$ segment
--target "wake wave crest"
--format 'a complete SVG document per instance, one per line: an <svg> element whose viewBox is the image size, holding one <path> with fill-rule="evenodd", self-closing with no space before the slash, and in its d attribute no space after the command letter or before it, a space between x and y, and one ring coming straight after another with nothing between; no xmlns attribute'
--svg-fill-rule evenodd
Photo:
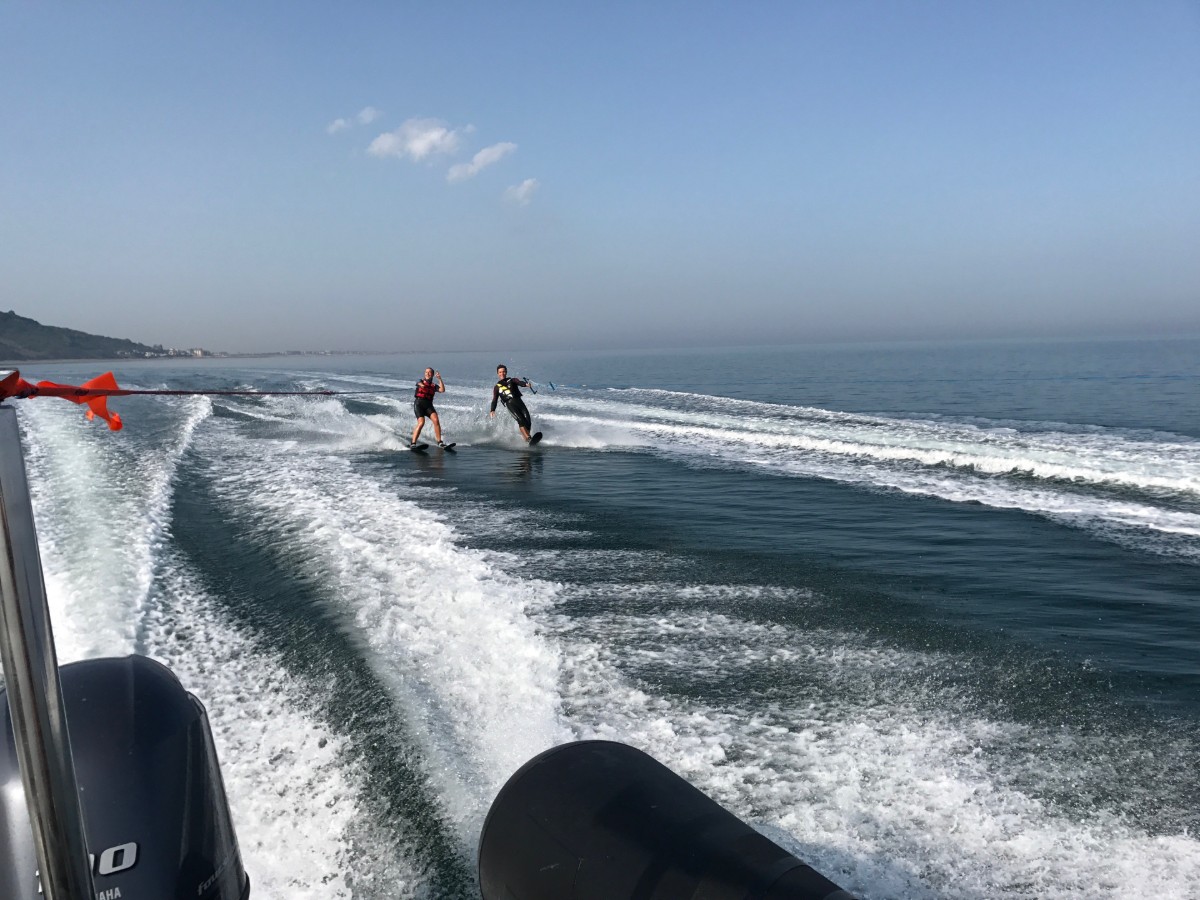
<svg viewBox="0 0 1200 900"><path fill-rule="evenodd" d="M554 424L548 443L591 448L645 449L703 465L754 469L782 476L822 478L866 487L1032 512L1167 555L1200 560L1200 441L1176 435L1054 423L993 422L961 419L872 416L658 390L629 389L620 391L576 392L539 399L542 418Z"/></svg>

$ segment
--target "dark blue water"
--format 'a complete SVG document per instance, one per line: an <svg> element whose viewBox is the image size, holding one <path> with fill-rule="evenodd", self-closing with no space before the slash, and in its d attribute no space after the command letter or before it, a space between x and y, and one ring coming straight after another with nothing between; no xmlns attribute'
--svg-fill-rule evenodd
<svg viewBox="0 0 1200 900"><path fill-rule="evenodd" d="M70 405L42 399L21 408L41 537L66 658L138 650L164 659L211 706L251 875L273 897L474 897L473 849L488 802L523 760L562 740L605 736L644 748L839 883L865 897L1100 897L1200 895L1200 848L1196 841L1200 742L1200 340L842 346L709 351L298 358L123 366L116 373L123 386L343 390L338 398L119 399L126 431L103 433ZM457 454L407 452L412 384L426 364L440 368L450 389L436 402ZM538 385L528 399L543 445L526 449L508 419L487 417L491 372L500 360ZM77 363L22 374L61 380L98 371Z"/></svg>

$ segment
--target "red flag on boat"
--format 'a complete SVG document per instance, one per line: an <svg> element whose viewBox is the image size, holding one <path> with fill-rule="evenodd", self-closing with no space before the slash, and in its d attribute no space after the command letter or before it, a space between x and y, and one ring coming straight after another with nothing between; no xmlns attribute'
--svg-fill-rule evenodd
<svg viewBox="0 0 1200 900"><path fill-rule="evenodd" d="M121 430L122 424L119 414L107 410L107 397L122 392L111 371L88 381L78 386L42 381L34 385L21 378L18 371L13 371L0 382L0 400L8 398L27 398L37 396L57 396L87 407L87 416L89 421L96 417L104 419L112 430Z"/></svg>
<svg viewBox="0 0 1200 900"><path fill-rule="evenodd" d="M332 396L340 394L375 393L380 391L342 391L322 390L300 391L141 389L133 390L119 388L111 370L78 386L45 381L32 384L21 378L18 371L12 371L0 379L0 403L9 398L24 399L42 396L60 397L87 407L88 420L99 417L107 422L111 430L121 430L122 424L120 415L107 409L107 398L113 396L150 395L175 396Z"/></svg>
<svg viewBox="0 0 1200 900"><path fill-rule="evenodd" d="M62 385L47 381L39 382L37 386L39 393L43 395L59 396L78 404L87 406L87 417L89 422L98 416L107 422L111 430L119 430L123 427L119 414L107 410L107 392L115 392L120 390L111 370L78 386ZM84 391L106 391L101 394L85 394Z"/></svg>

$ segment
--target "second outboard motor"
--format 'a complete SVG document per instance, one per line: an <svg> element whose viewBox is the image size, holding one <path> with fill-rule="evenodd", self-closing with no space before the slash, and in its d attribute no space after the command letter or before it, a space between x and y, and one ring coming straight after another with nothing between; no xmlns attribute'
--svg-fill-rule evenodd
<svg viewBox="0 0 1200 900"><path fill-rule="evenodd" d="M200 702L185 690L170 670L143 656L89 660L60 667L62 690L91 859L97 900L186 900L247 900L249 892L206 713ZM41 896L33 837L18 765L7 695L0 689L0 899L37 900Z"/></svg>
<svg viewBox="0 0 1200 900"><path fill-rule="evenodd" d="M480 839L479 876L483 900L775 900L855 900L852 896L746 824L650 756L630 746L610 741L584 741L554 747L529 761L508 780L489 810Z"/></svg>

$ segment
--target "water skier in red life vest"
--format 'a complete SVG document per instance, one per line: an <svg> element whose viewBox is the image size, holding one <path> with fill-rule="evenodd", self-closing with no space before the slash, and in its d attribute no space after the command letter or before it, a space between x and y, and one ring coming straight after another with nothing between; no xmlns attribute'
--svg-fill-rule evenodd
<svg viewBox="0 0 1200 900"><path fill-rule="evenodd" d="M508 377L506 366L500 364L497 368L497 381L493 388L489 416L494 418L498 401L502 402L505 408L517 423L522 436L526 442L530 442L531 416L521 397L519 387L532 387L531 381Z"/></svg>
<svg viewBox="0 0 1200 900"><path fill-rule="evenodd" d="M410 446L415 446L418 442L418 438L424 426L426 416L431 419L438 446L444 447L438 414L433 405L433 399L436 393L445 392L446 388L441 375L431 368L427 367L424 372L424 377L416 383L413 408L416 419L416 424L413 431Z"/></svg>

